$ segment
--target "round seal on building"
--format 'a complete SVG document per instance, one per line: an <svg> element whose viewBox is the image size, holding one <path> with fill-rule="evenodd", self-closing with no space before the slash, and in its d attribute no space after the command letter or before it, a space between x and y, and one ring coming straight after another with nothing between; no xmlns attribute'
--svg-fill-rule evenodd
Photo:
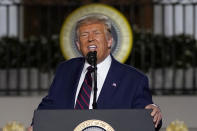
<svg viewBox="0 0 197 131"><path fill-rule="evenodd" d="M65 20L61 29L60 36L60 45L63 56L67 59L73 58L76 57L81 56L81 55L77 48L76 41L76 36L75 32L76 22L82 17L88 15L95 14L99 14L104 15L108 17L112 24L112 30L113 42L111 50L111 52L116 59L121 62L124 63L127 59L131 52L133 43L133 39L131 27L129 23L123 14L113 7L102 4L88 4L90 5L83 6L77 9L70 14Z"/></svg>

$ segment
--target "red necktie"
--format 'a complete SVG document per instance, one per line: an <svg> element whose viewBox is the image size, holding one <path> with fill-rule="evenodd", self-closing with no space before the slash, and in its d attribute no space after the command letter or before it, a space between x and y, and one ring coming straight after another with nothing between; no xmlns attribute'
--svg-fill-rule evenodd
<svg viewBox="0 0 197 131"><path fill-rule="evenodd" d="M92 78L91 73L93 72L93 68L90 66L86 69L88 70L85 76L85 78L83 82L79 93L76 101L75 109L89 109L89 105L91 92L92 88Z"/></svg>

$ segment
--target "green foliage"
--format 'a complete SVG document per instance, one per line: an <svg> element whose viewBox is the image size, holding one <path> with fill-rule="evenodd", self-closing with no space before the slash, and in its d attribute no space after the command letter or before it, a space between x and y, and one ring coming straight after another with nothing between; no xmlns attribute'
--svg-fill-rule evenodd
<svg viewBox="0 0 197 131"><path fill-rule="evenodd" d="M164 68L168 67L181 68L195 67L197 66L196 62L197 54L197 41L192 37L188 35L182 35L184 34L169 37L162 35L158 35L148 32L134 32L134 40L133 51L134 53L132 54L134 58L134 66L138 68L143 70L147 70L150 68ZM141 60L143 59L144 61Z"/></svg>
<svg viewBox="0 0 197 131"><path fill-rule="evenodd" d="M1 60L0 67L1 69L10 68L37 68L41 70L41 71L45 71L53 69L55 69L57 65L59 62L64 60L59 47L59 41L58 37L55 37L47 39L46 37L42 37L36 38L37 37L32 37L21 42L17 38L11 37L4 37L0 39L0 54Z"/></svg>
<svg viewBox="0 0 197 131"><path fill-rule="evenodd" d="M197 55L197 43L195 39L190 36L185 35L181 35L168 37L161 35L156 35L152 33L148 32L134 31L134 41L133 50L131 56L133 59L134 66L145 71L151 68L173 67L178 68L197 67L196 61ZM1 60L0 65L0 69L11 68L37 68L43 71L54 70L59 62L64 60L63 56L61 53L59 45L59 36L53 36L52 38L42 37L32 37L20 42L17 38L11 37L4 37L0 39L0 56Z"/></svg>

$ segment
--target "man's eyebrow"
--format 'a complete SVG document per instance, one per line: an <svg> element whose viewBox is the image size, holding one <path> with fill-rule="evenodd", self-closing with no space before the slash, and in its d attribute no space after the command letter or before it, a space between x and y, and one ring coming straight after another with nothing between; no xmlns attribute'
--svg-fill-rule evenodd
<svg viewBox="0 0 197 131"><path fill-rule="evenodd" d="M86 31L82 32L79 34L89 33Z"/></svg>
<svg viewBox="0 0 197 131"><path fill-rule="evenodd" d="M93 32L100 31L102 30L99 29L94 29Z"/></svg>

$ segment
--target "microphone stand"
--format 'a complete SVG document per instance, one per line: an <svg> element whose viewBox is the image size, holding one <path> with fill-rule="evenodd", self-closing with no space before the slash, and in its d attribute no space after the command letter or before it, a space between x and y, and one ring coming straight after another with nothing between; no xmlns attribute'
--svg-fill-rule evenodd
<svg viewBox="0 0 197 131"><path fill-rule="evenodd" d="M93 101L93 105L92 103L93 109L97 109L97 104L96 100L97 96L97 69L96 62L94 62L94 88Z"/></svg>
<svg viewBox="0 0 197 131"><path fill-rule="evenodd" d="M92 67L93 65L94 71L93 70L94 74L93 72L94 78L94 87L93 92L94 90L93 99L93 105L92 103L93 109L97 109L97 101L96 103L97 95L97 52L95 51L91 52L93 51L89 52L88 51L87 57L87 61Z"/></svg>

